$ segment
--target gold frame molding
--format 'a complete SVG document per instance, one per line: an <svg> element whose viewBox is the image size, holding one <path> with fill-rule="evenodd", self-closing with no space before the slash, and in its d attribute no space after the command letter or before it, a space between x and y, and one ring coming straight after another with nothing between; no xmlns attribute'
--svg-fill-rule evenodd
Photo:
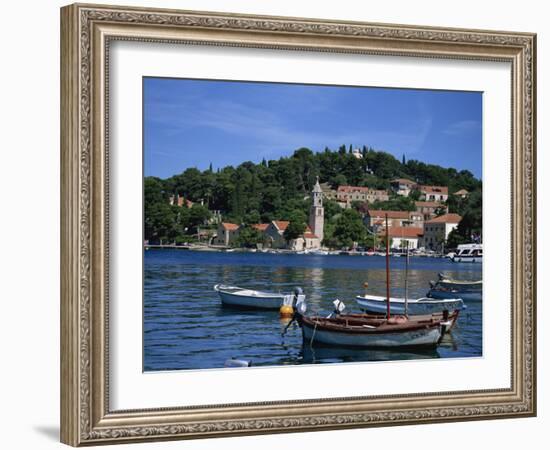
<svg viewBox="0 0 550 450"><path fill-rule="evenodd" d="M335 429L359 427L534 416L536 412L536 291L535 130L536 34L524 33L395 25L219 13L75 4L61 8L61 441L74 446L168 439L195 438ZM292 401L150 410L110 411L108 391L108 170L108 69L109 43L113 40L128 40L311 51L502 61L509 62L512 68L512 186L512 269L512 324L511 387L507 389Z"/></svg>

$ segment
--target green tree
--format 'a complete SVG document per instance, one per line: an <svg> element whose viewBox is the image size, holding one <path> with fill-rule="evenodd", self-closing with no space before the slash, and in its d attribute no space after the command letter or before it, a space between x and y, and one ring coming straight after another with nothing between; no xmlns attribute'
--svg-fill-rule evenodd
<svg viewBox="0 0 550 450"><path fill-rule="evenodd" d="M256 229L249 226L246 226L239 229L239 233L234 245L238 247L251 248L255 247L263 241L263 237L260 231Z"/></svg>
<svg viewBox="0 0 550 450"><path fill-rule="evenodd" d="M361 215L356 211L352 209L345 209L336 222L334 230L333 237L337 239L342 246L351 247L354 242L362 242L366 237L366 229L363 223Z"/></svg>
<svg viewBox="0 0 550 450"><path fill-rule="evenodd" d="M421 196L421 192L417 189L412 189L409 193L408 198L409 198L414 201L418 201L419 200Z"/></svg>
<svg viewBox="0 0 550 450"><path fill-rule="evenodd" d="M291 221L285 230L283 234L284 237L287 242L296 239L301 236L304 232L306 228L306 223L299 221Z"/></svg>
<svg viewBox="0 0 550 450"><path fill-rule="evenodd" d="M211 214L209 210L205 207L199 204L195 204L188 210L189 213L187 221L187 226L195 232L200 225L205 225L207 221L211 218Z"/></svg>

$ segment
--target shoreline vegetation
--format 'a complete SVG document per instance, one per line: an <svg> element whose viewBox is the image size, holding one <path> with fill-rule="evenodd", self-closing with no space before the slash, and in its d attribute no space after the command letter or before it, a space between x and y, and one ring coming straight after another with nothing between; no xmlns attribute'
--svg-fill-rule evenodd
<svg viewBox="0 0 550 450"><path fill-rule="evenodd" d="M400 161L389 153L366 147L358 148L343 145L337 150L326 149L316 153L306 148L300 148L290 156L258 163L244 162L236 167L230 166L214 169L212 163L207 170L201 171L196 168L188 168L179 174L165 179L149 176L144 178L144 244L146 248L185 248L199 250L230 250L282 252L286 250L295 252L312 250L311 248L291 246L298 238L312 235L308 220L311 225L312 191L319 182L322 188L323 234L318 240L317 250L354 252L358 249L374 252L385 243L379 228L367 220L370 210L421 214L421 222L398 222L394 230L412 227L449 216L460 217L453 229L436 239L436 245L423 253L442 253L461 244L471 242L474 236L481 241L482 211L482 182L469 171L443 167L414 160L406 161L404 154ZM284 230L279 230L284 247L273 248L273 242L267 242L261 226L286 223ZM228 224L239 229L233 239L220 246L220 224ZM434 202L428 192L432 187L448 194ZM407 181L410 185L405 193L395 186L396 180ZM353 194L347 193L351 188L365 194L354 201ZM429 213L420 210L429 203L433 206ZM414 248L421 254L420 240ZM345 203L340 195L341 191L347 195ZM414 239L422 239L420 231Z"/></svg>

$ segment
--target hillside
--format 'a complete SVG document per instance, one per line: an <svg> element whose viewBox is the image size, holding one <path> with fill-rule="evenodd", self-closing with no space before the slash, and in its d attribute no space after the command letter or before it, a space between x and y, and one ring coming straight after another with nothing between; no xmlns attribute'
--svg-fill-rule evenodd
<svg viewBox="0 0 550 450"><path fill-rule="evenodd" d="M149 239L162 237L172 239L183 233L187 234L209 218L213 211L219 211L224 220L236 223L255 223L276 220L305 221L309 207L307 198L318 175L321 183L329 183L334 189L341 185L367 186L379 189L389 189L391 179L399 177L408 178L420 184L448 186L450 193L463 189L473 192L481 191L481 181L475 178L471 172L429 164L414 160L400 161L388 153L363 147L361 159L355 156L343 145L338 151L327 150L315 153L306 148L299 149L291 156L259 163L245 162L236 167L231 166L218 169L201 171L195 168L189 168L179 174L166 179L145 177L145 238ZM169 206L169 197L176 194L196 204L191 208L178 208ZM338 212L332 202L326 202L326 220ZM450 209L460 213L468 205L450 205Z"/></svg>

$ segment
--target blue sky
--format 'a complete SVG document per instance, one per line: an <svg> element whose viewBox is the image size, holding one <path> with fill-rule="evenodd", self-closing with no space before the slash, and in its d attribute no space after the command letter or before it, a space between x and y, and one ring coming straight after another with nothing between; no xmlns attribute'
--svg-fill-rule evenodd
<svg viewBox="0 0 550 450"><path fill-rule="evenodd" d="M265 83L152 78L144 78L144 174L164 178L180 173L187 168L194 167L204 170L212 163L215 169L229 165L236 166L245 161L259 162L264 158L268 160L291 155L296 148L307 147L315 151L322 151L327 146L335 151L342 144L360 148L364 145L389 152L400 159L404 153L407 159L414 159L443 166L469 170L480 179L482 174L482 94L478 92L463 92Z"/></svg>

